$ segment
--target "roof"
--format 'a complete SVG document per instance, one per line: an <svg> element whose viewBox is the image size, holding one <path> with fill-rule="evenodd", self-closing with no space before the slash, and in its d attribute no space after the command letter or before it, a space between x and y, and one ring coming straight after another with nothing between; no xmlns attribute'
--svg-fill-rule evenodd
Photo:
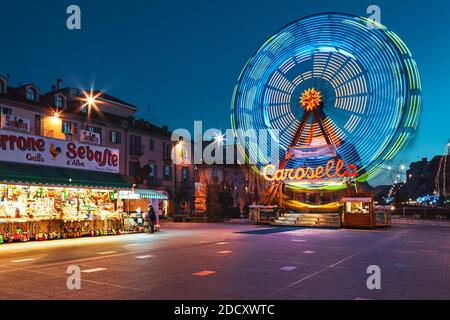
<svg viewBox="0 0 450 320"><path fill-rule="evenodd" d="M137 112L138 108L130 103L124 101L108 94L97 90L95 91L93 91L94 96L98 94L99 94L99 98L97 99L104 100L105 100L122 105L135 110L136 110Z"/></svg>
<svg viewBox="0 0 450 320"><path fill-rule="evenodd" d="M91 116L92 121L102 122L108 124L113 124L118 126L145 132L165 137L170 137L171 133L166 126L160 127L143 120L139 120L133 117L126 117L114 114L104 112L100 114L93 112ZM50 112L49 106L51 105L49 99L53 95L61 93L67 95L67 91L71 88L64 88L47 93L44 95L40 95L39 101L31 101L18 91L23 87L34 84L28 84L23 86L14 88L12 87L8 87L7 93L1 93L0 98L24 104L38 108L40 108L45 112ZM75 98L68 97L66 112L68 112L72 115L82 118L87 116L80 112L80 108L79 101ZM137 107L129 103L105 93L101 93L101 97L104 101L108 101L120 104L137 112ZM94 94L100 93L97 89Z"/></svg>

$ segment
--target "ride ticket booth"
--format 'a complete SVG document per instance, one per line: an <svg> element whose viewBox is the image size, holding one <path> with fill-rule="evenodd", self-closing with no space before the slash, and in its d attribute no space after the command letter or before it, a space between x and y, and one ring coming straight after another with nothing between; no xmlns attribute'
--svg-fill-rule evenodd
<svg viewBox="0 0 450 320"><path fill-rule="evenodd" d="M270 224L274 222L276 220L277 216L277 206L267 206L253 205L249 207L249 219L251 223L258 224Z"/></svg>
<svg viewBox="0 0 450 320"><path fill-rule="evenodd" d="M374 205L373 198L369 196L353 196L351 197L345 197L341 200L343 204L342 223L345 228L372 228L376 226L376 223L374 213Z"/></svg>

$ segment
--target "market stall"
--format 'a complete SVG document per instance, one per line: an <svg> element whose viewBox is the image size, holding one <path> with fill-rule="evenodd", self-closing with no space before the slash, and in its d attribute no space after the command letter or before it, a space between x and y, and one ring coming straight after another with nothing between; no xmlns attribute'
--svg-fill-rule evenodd
<svg viewBox="0 0 450 320"><path fill-rule="evenodd" d="M114 198L116 191L112 190L101 190L82 188L72 188L17 185L0 185L0 234L5 242L12 241L45 240L65 238L74 238L84 236L93 236L119 234L122 228L121 209Z"/></svg>
<svg viewBox="0 0 450 320"><path fill-rule="evenodd" d="M117 199L121 200L124 213L124 231L145 231L148 226L146 223L146 216L148 213L148 207L150 203L155 211L157 219L156 225L156 229L159 230L159 219L162 214L164 208L167 204L168 198L166 194L150 189L137 189L130 191L119 191L117 195Z"/></svg>
<svg viewBox="0 0 450 320"><path fill-rule="evenodd" d="M342 218L342 222L344 227L367 228L371 228L375 226L374 205L372 197L355 195L351 197L344 197L342 201L344 205Z"/></svg>
<svg viewBox="0 0 450 320"><path fill-rule="evenodd" d="M250 222L260 224L269 224L273 222L277 219L277 211L278 207L276 206L266 206L256 205L252 205L250 206L249 207L249 218Z"/></svg>
<svg viewBox="0 0 450 320"><path fill-rule="evenodd" d="M122 210L121 204L115 196L119 190L131 189L132 184L119 173L119 150L20 133L0 129L0 243L15 241L42 240L118 234L123 229Z"/></svg>

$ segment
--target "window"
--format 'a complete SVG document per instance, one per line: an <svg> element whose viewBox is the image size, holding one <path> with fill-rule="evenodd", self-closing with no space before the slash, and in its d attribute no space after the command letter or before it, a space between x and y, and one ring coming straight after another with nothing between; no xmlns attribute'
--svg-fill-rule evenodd
<svg viewBox="0 0 450 320"><path fill-rule="evenodd" d="M170 160L171 158L171 144L169 143L163 143L163 159L166 160Z"/></svg>
<svg viewBox="0 0 450 320"><path fill-rule="evenodd" d="M102 131L100 127L88 126L87 129L89 132L101 134L101 130Z"/></svg>
<svg viewBox="0 0 450 320"><path fill-rule="evenodd" d="M144 153L143 152L141 141L141 136L131 135L130 137L131 141L130 146L130 154L136 156L140 156Z"/></svg>
<svg viewBox="0 0 450 320"><path fill-rule="evenodd" d="M67 135L71 135L73 136L77 134L77 124L73 122L65 121L63 121L62 124L62 132L66 134Z"/></svg>
<svg viewBox="0 0 450 320"><path fill-rule="evenodd" d="M32 87L28 87L27 89L26 87L26 99L30 100L31 101L37 101L37 93L36 89Z"/></svg>
<svg viewBox="0 0 450 320"><path fill-rule="evenodd" d="M154 151L155 149L155 144L153 139L150 139L149 142L149 149L150 151Z"/></svg>
<svg viewBox="0 0 450 320"><path fill-rule="evenodd" d="M41 135L42 126L41 123L41 115L35 115L35 134L37 135Z"/></svg>
<svg viewBox="0 0 450 320"><path fill-rule="evenodd" d="M102 134L102 128L99 127L89 126L87 127L87 131L88 131L92 133L96 133L100 136L100 140L101 140Z"/></svg>
<svg viewBox="0 0 450 320"><path fill-rule="evenodd" d="M181 171L182 181L183 183L187 183L189 180L189 168L187 167L182 167L182 173Z"/></svg>
<svg viewBox="0 0 450 320"><path fill-rule="evenodd" d="M5 107L1 107L0 110L1 114L4 115L12 115L12 109L10 108Z"/></svg>
<svg viewBox="0 0 450 320"><path fill-rule="evenodd" d="M149 163L149 172L148 176L150 181L153 181L157 179L157 165L154 163Z"/></svg>
<svg viewBox="0 0 450 320"><path fill-rule="evenodd" d="M139 172L140 168L140 163L137 161L130 161L129 164L129 176L134 177L136 177Z"/></svg>
<svg viewBox="0 0 450 320"><path fill-rule="evenodd" d="M6 93L6 87L7 89L6 82L4 80L0 79L0 93Z"/></svg>
<svg viewBox="0 0 450 320"><path fill-rule="evenodd" d="M57 108L61 109L65 108L66 104L65 98L61 95L57 95L55 99L55 104Z"/></svg>
<svg viewBox="0 0 450 320"><path fill-rule="evenodd" d="M110 142L114 144L120 144L121 142L121 133L117 131L110 131Z"/></svg>
<svg viewBox="0 0 450 320"><path fill-rule="evenodd" d="M164 175L164 179L167 180L171 180L172 178L172 167L170 165L166 165L165 164L163 173Z"/></svg>

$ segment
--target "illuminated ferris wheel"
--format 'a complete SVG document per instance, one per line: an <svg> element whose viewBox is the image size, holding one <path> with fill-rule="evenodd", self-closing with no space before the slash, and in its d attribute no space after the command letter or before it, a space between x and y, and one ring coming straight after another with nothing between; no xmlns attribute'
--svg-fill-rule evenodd
<svg viewBox="0 0 450 320"><path fill-rule="evenodd" d="M351 15L330 13L311 16L294 22L284 27L269 38L247 62L235 88L232 105L232 123L239 139L241 150L248 158L257 159L254 168L261 174L268 162L268 155L261 152L261 143L256 130L265 128L269 133L268 145L279 145L279 163L276 169L283 170L305 167L326 167L330 160L343 161L346 165L353 164L356 171L352 176L354 181L366 181L380 172L383 161L393 159L406 145L411 138L418 124L421 102L421 86L419 72L408 48L396 34L372 20ZM347 177L324 175L318 179L306 178L301 181L281 181L291 187L311 190L338 189L345 188ZM241 135L241 131L246 133L245 139Z"/></svg>

